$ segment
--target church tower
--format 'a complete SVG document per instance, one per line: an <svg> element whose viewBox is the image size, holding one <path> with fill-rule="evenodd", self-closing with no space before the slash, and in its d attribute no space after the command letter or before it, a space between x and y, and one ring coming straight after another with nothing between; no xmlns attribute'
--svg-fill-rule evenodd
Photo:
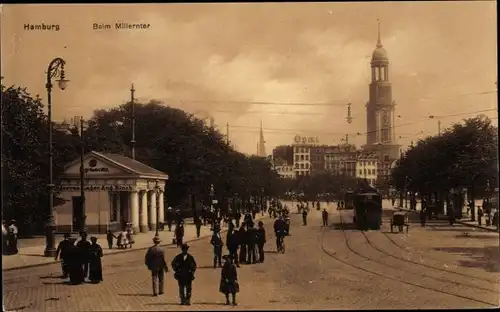
<svg viewBox="0 0 500 312"><path fill-rule="evenodd" d="M262 122L261 120L260 127L260 135L259 142L257 148L257 155L261 157L267 157L265 146L265 142L263 130Z"/></svg>
<svg viewBox="0 0 500 312"><path fill-rule="evenodd" d="M366 105L367 121L367 149L385 150L383 158L397 159L400 147L396 144L395 125L395 108L396 104L392 97L392 87L389 74L389 61L387 52L382 45L380 31L380 22L378 22L378 38L376 47L372 54L371 65L371 82L369 86L369 100Z"/></svg>

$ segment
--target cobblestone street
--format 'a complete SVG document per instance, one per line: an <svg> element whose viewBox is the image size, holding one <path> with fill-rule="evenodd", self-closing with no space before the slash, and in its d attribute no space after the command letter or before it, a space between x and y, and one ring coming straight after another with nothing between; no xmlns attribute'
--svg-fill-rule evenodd
<svg viewBox="0 0 500 312"><path fill-rule="evenodd" d="M385 211L383 228L379 231L362 232L346 229L341 231L340 220L347 221L346 212L340 213L330 204L330 228L321 228L321 213L315 210L310 213L307 226L301 226L301 218L292 207L291 236L286 239L287 253L277 255L271 220L265 219L267 236L265 264L242 265L238 272L241 289L238 309L404 309L490 307L498 305L499 252L497 234L459 225L449 226L442 221L436 221L423 228L417 223L417 216L411 216L413 222L408 233L390 233L389 218L393 211ZM136 251L103 257L104 282L98 285L87 284L76 286L65 285L59 277L61 268L57 264L4 272L4 309L11 311L34 311L173 310L204 310L235 309L224 305L224 296L218 292L220 269L212 269L212 249L207 238L192 243L190 250L199 264L193 287L193 306L178 306L177 285L170 271L167 276L166 295L152 298L150 274L144 265L144 251ZM166 247L168 264L179 251L175 247Z"/></svg>

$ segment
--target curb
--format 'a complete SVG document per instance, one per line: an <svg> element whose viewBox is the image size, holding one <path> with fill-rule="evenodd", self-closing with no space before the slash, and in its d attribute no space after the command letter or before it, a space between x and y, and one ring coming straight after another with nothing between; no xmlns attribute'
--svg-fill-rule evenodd
<svg viewBox="0 0 500 312"><path fill-rule="evenodd" d="M455 220L455 224L456 223L467 226L467 227L471 227L480 229L485 230L490 232L494 232L498 233L498 230L477 225L468 223L464 221L459 220ZM419 212L412 210L411 210L404 208L398 207L394 207L392 208L401 209L405 211L413 213L418 214Z"/></svg>
<svg viewBox="0 0 500 312"><path fill-rule="evenodd" d="M10 271L26 269L31 268L40 267L54 264L59 263L59 260L53 260L53 261L42 263L27 265L18 267L14 267L6 269L2 269L2 272L6 272ZM103 257L122 253L138 251L148 250L152 246L147 246L149 247L143 247L132 249L125 249L117 251L112 253L104 254ZM188 243L198 241L205 238L209 237L211 234L206 234L208 235L200 235L200 237L184 241L184 243ZM161 248L162 247L174 246L176 244L169 243L167 244L160 244ZM228 231L227 227L226 229L221 229L220 234L224 233ZM267 218L267 216L264 216L264 218L258 220L261 220Z"/></svg>

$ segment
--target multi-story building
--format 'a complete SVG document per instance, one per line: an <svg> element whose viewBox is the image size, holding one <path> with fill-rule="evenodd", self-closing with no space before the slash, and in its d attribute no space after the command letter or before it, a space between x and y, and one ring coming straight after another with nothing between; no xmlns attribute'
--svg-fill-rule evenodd
<svg viewBox="0 0 500 312"><path fill-rule="evenodd" d="M309 176L311 173L311 162L310 158L311 154L311 146L306 144L293 144L294 154L294 160L293 165L294 171L296 176Z"/></svg>
<svg viewBox="0 0 500 312"><path fill-rule="evenodd" d="M354 177L356 176L356 160L357 154L355 146L350 144L344 144L336 146L330 146L325 148L324 155L324 169L328 172L338 175L344 175Z"/></svg>
<svg viewBox="0 0 500 312"><path fill-rule="evenodd" d="M289 145L280 145L273 149L272 156L273 154L273 159L279 159L285 162L285 164L293 166L294 162L294 150L293 146Z"/></svg>
<svg viewBox="0 0 500 312"><path fill-rule="evenodd" d="M377 155L373 153L358 153L356 160L356 178L365 179L368 181L371 186L375 186L377 178L378 172L378 165L379 161Z"/></svg>

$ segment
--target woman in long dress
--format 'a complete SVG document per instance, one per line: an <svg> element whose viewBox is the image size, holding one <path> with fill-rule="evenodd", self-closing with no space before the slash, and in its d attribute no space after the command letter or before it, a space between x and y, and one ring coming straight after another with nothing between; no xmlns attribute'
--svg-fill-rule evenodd
<svg viewBox="0 0 500 312"><path fill-rule="evenodd" d="M70 281L71 284L76 285L82 284L84 281L84 275L82 259L84 259L83 255L82 250L74 245L76 238L70 238L71 244L68 250L68 269Z"/></svg>
<svg viewBox="0 0 500 312"><path fill-rule="evenodd" d="M232 260L232 257L226 255L223 257L225 261L221 271L221 279L220 284L219 291L225 295L226 299L226 305L230 304L229 298L229 294L233 295L232 296L232 304L237 306L236 299L236 293L239 292L239 284L237 278L237 270Z"/></svg>
<svg viewBox="0 0 500 312"><path fill-rule="evenodd" d="M101 256L103 256L103 251L101 247L97 242L97 237L91 237L91 246L89 250L90 256L89 279L93 283L98 283L103 281Z"/></svg>

